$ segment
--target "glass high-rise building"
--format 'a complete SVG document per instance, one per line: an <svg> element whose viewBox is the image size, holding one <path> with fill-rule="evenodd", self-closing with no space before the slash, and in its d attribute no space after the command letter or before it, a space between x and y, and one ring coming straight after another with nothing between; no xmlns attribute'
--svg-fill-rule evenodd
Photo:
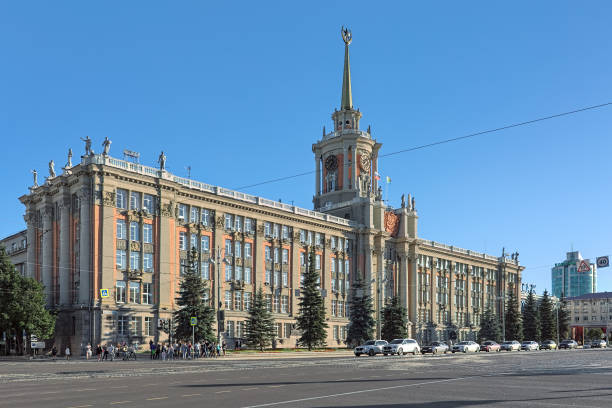
<svg viewBox="0 0 612 408"><path fill-rule="evenodd" d="M597 291L597 274L596 265L586 261L589 265L589 271L583 272L578 272L579 265L583 259L579 251L567 252L565 261L556 264L551 270L552 290L552 294L560 299L561 296L568 297L580 296L584 294L593 293Z"/></svg>

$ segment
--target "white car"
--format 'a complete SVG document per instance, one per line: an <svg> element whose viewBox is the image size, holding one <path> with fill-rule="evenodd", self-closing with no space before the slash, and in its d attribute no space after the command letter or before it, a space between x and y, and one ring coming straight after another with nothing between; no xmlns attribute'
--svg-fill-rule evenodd
<svg viewBox="0 0 612 408"><path fill-rule="evenodd" d="M454 344L452 348L452 353L459 352L467 353L468 352L478 352L480 351L480 347L476 342L472 341L461 341L461 342Z"/></svg>
<svg viewBox="0 0 612 408"><path fill-rule="evenodd" d="M539 350L539 345L537 342L533 341L524 341L521 345L521 350L530 351L534 351Z"/></svg>
<svg viewBox="0 0 612 408"><path fill-rule="evenodd" d="M374 355L383 353L383 347L388 344L386 340L370 340L365 343L355 348L354 351L355 356L359 357L362 354L366 354L370 356L374 356Z"/></svg>
<svg viewBox="0 0 612 408"><path fill-rule="evenodd" d="M383 354L386 355L391 354L404 355L408 353L415 355L420 352L420 346L415 340L411 339L395 339L390 343L383 347Z"/></svg>

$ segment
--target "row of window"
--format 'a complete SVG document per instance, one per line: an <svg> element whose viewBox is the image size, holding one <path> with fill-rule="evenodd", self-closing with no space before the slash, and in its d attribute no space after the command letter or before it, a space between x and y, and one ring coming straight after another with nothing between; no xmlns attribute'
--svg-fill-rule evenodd
<svg viewBox="0 0 612 408"><path fill-rule="evenodd" d="M187 219L187 215L189 212L189 223L199 223L205 226L212 225L213 219L213 211L208 209L202 208L195 206L189 206L185 204L178 204L178 218L183 220Z"/></svg>
<svg viewBox="0 0 612 408"><path fill-rule="evenodd" d="M229 214L225 214L224 221L224 226L225 230L230 231L253 233L255 232L255 220L251 218L247 217L243 217L238 215Z"/></svg>
<svg viewBox="0 0 612 408"><path fill-rule="evenodd" d="M128 286L125 281L116 281L116 302L121 303L150 304L154 303L153 295L153 283L143 283L130 281Z"/></svg>
<svg viewBox="0 0 612 408"><path fill-rule="evenodd" d="M130 251L129 260L129 269L134 270L141 270L147 272L154 272L153 259L153 253L144 253L142 254L138 251ZM127 265L127 250L116 249L116 268L119 270L125 270Z"/></svg>
<svg viewBox="0 0 612 408"><path fill-rule="evenodd" d="M123 189L116 189L116 207L122 209L128 209L136 211L145 210L151 214L154 213L156 197L152 195L134 191L130 191Z"/></svg>
<svg viewBox="0 0 612 408"><path fill-rule="evenodd" d="M144 223L141 225L139 222L133 221L129 223L129 241L136 241L140 242L142 237L142 242L147 243L153 243L153 228L152 224ZM123 219L116 219L116 235L117 239L126 240L128 239L127 230L127 222Z"/></svg>
<svg viewBox="0 0 612 408"><path fill-rule="evenodd" d="M142 321L142 317L136 316L118 315L116 323L116 330L119 335L144 336L150 337L155 335L154 317L144 316L144 331L143 333Z"/></svg>
<svg viewBox="0 0 612 408"><path fill-rule="evenodd" d="M225 281L228 282L234 280L240 281L244 281L244 283L249 284L252 282L252 271L251 267L244 267L244 269L240 266L234 266L225 264ZM205 279L209 279L204 277L204 274L201 275Z"/></svg>
<svg viewBox="0 0 612 408"><path fill-rule="evenodd" d="M251 307L252 297L252 292L229 291L225 291L224 298L225 309L228 310L244 311L249 311Z"/></svg>
<svg viewBox="0 0 612 408"><path fill-rule="evenodd" d="M606 317L607 316L599 316L599 320L597 316L593 315L591 317L591 321L603 321L607 320ZM589 317L590 316L586 315L582 317L583 322L584 321L589 321ZM575 320L576 322L580 321L580 316L575 316ZM609 315L609 319L607 319L612 321L612 315Z"/></svg>
<svg viewBox="0 0 612 408"><path fill-rule="evenodd" d="M349 306L348 302L332 299L331 304L331 316L334 317L348 317L349 313Z"/></svg>

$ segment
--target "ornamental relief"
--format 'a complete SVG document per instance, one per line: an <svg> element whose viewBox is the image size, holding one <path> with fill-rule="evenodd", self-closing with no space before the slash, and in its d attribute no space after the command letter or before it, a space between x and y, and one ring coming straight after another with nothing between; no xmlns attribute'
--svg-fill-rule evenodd
<svg viewBox="0 0 612 408"><path fill-rule="evenodd" d="M116 243L117 249L124 250L126 250L127 249L127 245L125 240L117 240Z"/></svg>
<svg viewBox="0 0 612 408"><path fill-rule="evenodd" d="M264 234L265 228L264 230L264 225L258 225L257 228L257 235L259 236L263 236Z"/></svg>
<svg viewBox="0 0 612 408"><path fill-rule="evenodd" d="M145 253L153 253L154 251L154 249L153 244L148 243L144 243L143 245L143 249Z"/></svg>
<svg viewBox="0 0 612 408"><path fill-rule="evenodd" d="M216 218L216 227L219 228L223 228L224 224L224 220L222 216L220 216Z"/></svg>
<svg viewBox="0 0 612 408"><path fill-rule="evenodd" d="M131 241L130 246L130 250L133 251L140 251L140 242L136 241Z"/></svg>
<svg viewBox="0 0 612 408"><path fill-rule="evenodd" d="M111 191L106 191L102 192L102 202L104 206L113 207L114 207L116 202L115 199L115 193Z"/></svg>
<svg viewBox="0 0 612 408"><path fill-rule="evenodd" d="M160 209L161 215L165 217L173 217L174 212L173 211L173 203L171 202L169 203L161 204Z"/></svg>
<svg viewBox="0 0 612 408"><path fill-rule="evenodd" d="M394 213L390 211L386 211L385 214L384 218L385 230L389 233L390 233L392 237L396 237L399 230L400 218L399 216Z"/></svg>

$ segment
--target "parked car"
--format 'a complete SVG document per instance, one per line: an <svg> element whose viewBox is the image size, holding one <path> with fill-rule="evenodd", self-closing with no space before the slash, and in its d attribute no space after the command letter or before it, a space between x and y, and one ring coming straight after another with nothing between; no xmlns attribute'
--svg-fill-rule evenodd
<svg viewBox="0 0 612 408"><path fill-rule="evenodd" d="M578 346L577 342L575 340L568 339L561 341L561 342L558 347L560 349L576 349Z"/></svg>
<svg viewBox="0 0 612 408"><path fill-rule="evenodd" d="M501 348L500 344L494 341L486 341L481 344L480 349L482 351L490 352L493 351L499 352Z"/></svg>
<svg viewBox="0 0 612 408"><path fill-rule="evenodd" d="M540 345L540 350L553 350L557 349L557 344L552 340L544 340Z"/></svg>
<svg viewBox="0 0 612 408"><path fill-rule="evenodd" d="M395 339L390 343L383 347L383 354L386 355L391 354L404 355L408 353L415 355L420 352L420 348L416 340L410 339Z"/></svg>
<svg viewBox="0 0 612 408"><path fill-rule="evenodd" d="M377 354L383 354L383 347L389 343L384 340L370 340L365 343L355 348L354 351L355 356L359 357L362 354L366 354L370 356L374 356Z"/></svg>
<svg viewBox="0 0 612 408"><path fill-rule="evenodd" d="M449 349L449 345L444 342L433 342L429 345L424 346L420 349L423 354L428 353L436 354L441 353L445 353L450 350Z"/></svg>
<svg viewBox="0 0 612 408"><path fill-rule="evenodd" d="M480 351L480 346L476 343L473 341L462 341L453 345L452 350L453 353L457 352L461 352L465 353L470 352L476 352Z"/></svg>
<svg viewBox="0 0 612 408"><path fill-rule="evenodd" d="M515 341L506 341L501 344L500 350L511 351L520 351L521 347L521 345L518 341L514 340Z"/></svg>
<svg viewBox="0 0 612 408"><path fill-rule="evenodd" d="M605 340L596 340L591 342L591 347L594 348L606 348L607 346L607 344Z"/></svg>
<svg viewBox="0 0 612 408"><path fill-rule="evenodd" d="M537 342L533 341L524 341L521 345L521 350L530 351L536 351L539 349L539 345Z"/></svg>

